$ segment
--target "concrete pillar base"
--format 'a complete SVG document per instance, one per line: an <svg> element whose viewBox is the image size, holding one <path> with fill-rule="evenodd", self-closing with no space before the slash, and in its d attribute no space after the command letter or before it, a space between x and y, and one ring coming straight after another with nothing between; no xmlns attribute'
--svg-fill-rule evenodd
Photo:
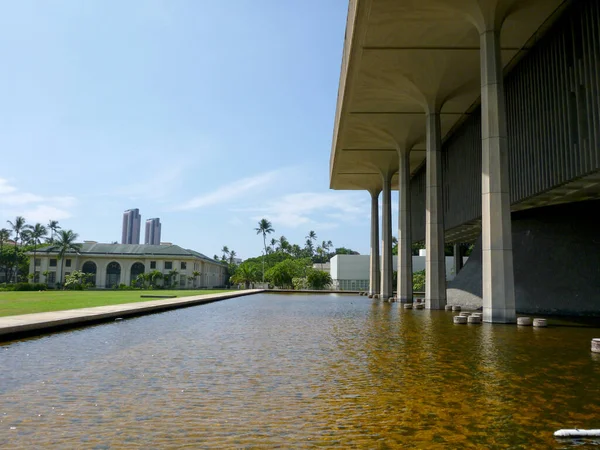
<svg viewBox="0 0 600 450"><path fill-rule="evenodd" d="M514 309L497 309L483 307L483 321L490 323L516 323L516 313Z"/></svg>

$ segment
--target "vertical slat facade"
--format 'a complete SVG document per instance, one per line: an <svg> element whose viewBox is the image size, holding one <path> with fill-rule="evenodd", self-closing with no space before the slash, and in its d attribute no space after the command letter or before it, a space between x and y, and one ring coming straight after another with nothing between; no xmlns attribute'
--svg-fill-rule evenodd
<svg viewBox="0 0 600 450"><path fill-rule="evenodd" d="M505 82L509 152L511 203L515 204L581 177L600 170L600 0L576 0L551 29L506 77ZM444 206L446 231L481 217L481 116L479 108L443 143ZM424 210L419 211L417 205L424 205L424 189L419 189L424 173L424 165L414 176L411 182L412 220L413 239L418 242L424 238Z"/></svg>

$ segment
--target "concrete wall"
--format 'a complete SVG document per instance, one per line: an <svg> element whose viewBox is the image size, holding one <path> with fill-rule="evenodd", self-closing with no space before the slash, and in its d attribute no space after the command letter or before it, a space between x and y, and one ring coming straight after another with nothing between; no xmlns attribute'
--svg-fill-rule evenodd
<svg viewBox="0 0 600 450"><path fill-rule="evenodd" d="M330 260L331 268L331 276L333 280L369 280L369 267L370 255L336 255ZM412 256L413 266L413 272L417 272L425 269L425 256ZM454 257L446 257L446 279L451 281L454 277ZM397 256L393 256L393 269L397 271ZM462 258L466 262L468 258Z"/></svg>
<svg viewBox="0 0 600 450"><path fill-rule="evenodd" d="M512 217L516 304L517 312L531 314L600 315L600 228L598 224L598 213L600 209L600 201L590 201L535 209L514 213ZM481 240L479 240L464 268L448 288L448 304L477 307L482 305L481 266Z"/></svg>

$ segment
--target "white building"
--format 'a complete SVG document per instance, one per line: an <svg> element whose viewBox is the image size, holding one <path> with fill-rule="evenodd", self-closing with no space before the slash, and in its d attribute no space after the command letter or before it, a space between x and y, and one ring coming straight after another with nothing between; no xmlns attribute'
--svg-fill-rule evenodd
<svg viewBox="0 0 600 450"><path fill-rule="evenodd" d="M177 270L177 288L208 288L225 286L227 266L198 252L170 244L154 245L118 244L103 244L92 241L85 241L79 252L69 252L64 259L64 277L61 272L62 262L58 257L58 252L46 248L38 249L34 263L32 253L30 253L30 266L29 273L35 273L35 279L52 286L59 282L64 282L65 276L76 270L92 274L91 281L99 288L112 288L121 284L129 285L140 274L157 270L164 274ZM194 280L189 280L195 271L201 274Z"/></svg>
<svg viewBox="0 0 600 450"><path fill-rule="evenodd" d="M333 288L343 290L362 290L367 291L369 288L369 271L370 255L336 255L330 261L330 272L333 282ZM413 273L425 270L425 254L422 250L420 256L412 256ZM455 275L453 256L446 256L446 280L449 281L453 279ZM397 256L393 256L393 270L397 271ZM463 261L468 260L464 256Z"/></svg>

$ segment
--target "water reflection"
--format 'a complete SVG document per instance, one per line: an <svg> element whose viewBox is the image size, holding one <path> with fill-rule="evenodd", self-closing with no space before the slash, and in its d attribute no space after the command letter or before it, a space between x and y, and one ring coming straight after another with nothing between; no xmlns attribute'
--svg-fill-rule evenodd
<svg viewBox="0 0 600 450"><path fill-rule="evenodd" d="M326 446L376 448L551 448L572 446L572 441L558 443L551 435L557 428L600 428L600 360L589 352L590 340L600 334L599 329L558 327L535 331L530 327L479 325L454 326L450 313L400 309L400 305L383 303L356 296L291 296L265 295L248 297L0 345L0 446L8 448L58 447L62 448L195 447Z"/></svg>

